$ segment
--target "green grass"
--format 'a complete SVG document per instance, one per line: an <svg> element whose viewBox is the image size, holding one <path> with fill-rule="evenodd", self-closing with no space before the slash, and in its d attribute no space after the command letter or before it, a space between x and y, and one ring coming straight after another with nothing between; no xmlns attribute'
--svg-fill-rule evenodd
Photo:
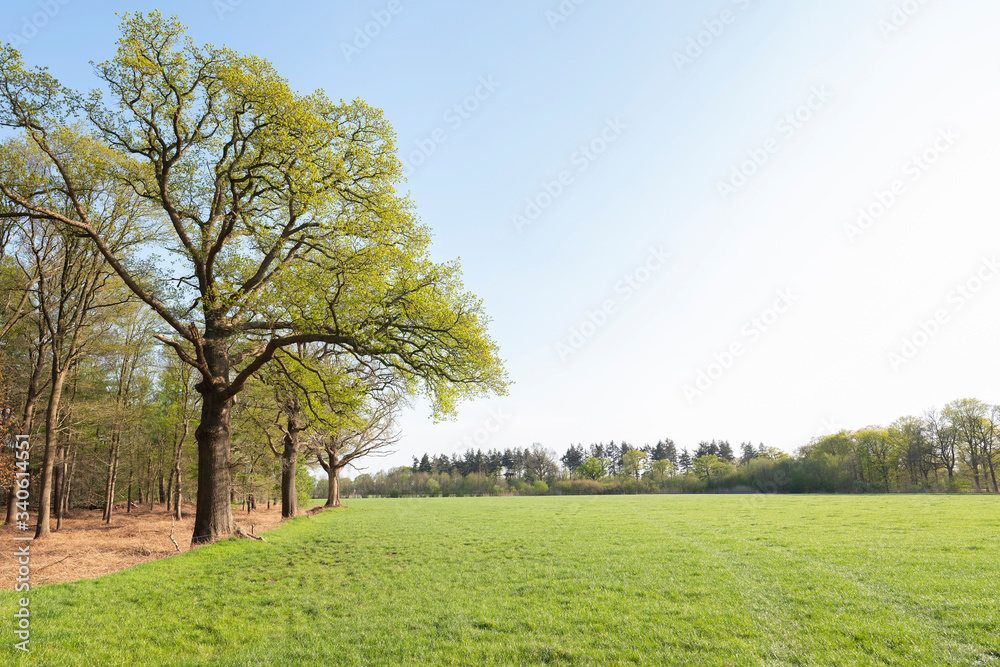
<svg viewBox="0 0 1000 667"><path fill-rule="evenodd" d="M92 581L42 587L31 592L32 653L13 659L12 638L0 650L0 662L46 665L540 665L1000 665L1000 499L980 496L718 496L543 497L352 500L349 508L298 519L267 535L268 543L235 539ZM0 596L9 619L17 594L4 590Z"/></svg>

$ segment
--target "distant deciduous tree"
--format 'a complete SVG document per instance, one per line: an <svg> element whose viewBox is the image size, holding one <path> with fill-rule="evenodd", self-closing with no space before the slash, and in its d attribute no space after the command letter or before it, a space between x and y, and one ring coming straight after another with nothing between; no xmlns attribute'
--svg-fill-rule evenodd
<svg viewBox="0 0 1000 667"><path fill-rule="evenodd" d="M590 457L583 462L577 470L578 475L583 479L599 480L608 475L608 467L606 459L595 457Z"/></svg>

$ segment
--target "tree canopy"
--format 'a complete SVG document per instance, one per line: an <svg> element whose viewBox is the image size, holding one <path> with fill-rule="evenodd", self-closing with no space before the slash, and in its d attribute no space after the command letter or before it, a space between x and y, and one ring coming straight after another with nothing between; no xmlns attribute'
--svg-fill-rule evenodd
<svg viewBox="0 0 1000 667"><path fill-rule="evenodd" d="M328 346L372 366L389 369L431 400L435 417L452 415L460 399L506 390L506 377L480 301L464 290L458 263L434 263L429 257L430 231L416 217L412 201L395 191L402 174L392 130L380 111L361 100L332 102L322 90L300 95L266 60L211 45L195 46L178 20L155 13L124 15L116 56L93 66L102 86L85 95L66 88L44 68L29 68L11 45L0 47L0 123L21 133L0 146L0 189L5 217L49 220L89 240L130 291L158 315L163 325L156 337L201 375L202 417L195 434L199 449L199 488L194 541L209 541L232 532L228 472L232 400L282 348L307 344ZM152 271L147 254L118 252L113 241L129 230L153 240L164 255Z"/></svg>

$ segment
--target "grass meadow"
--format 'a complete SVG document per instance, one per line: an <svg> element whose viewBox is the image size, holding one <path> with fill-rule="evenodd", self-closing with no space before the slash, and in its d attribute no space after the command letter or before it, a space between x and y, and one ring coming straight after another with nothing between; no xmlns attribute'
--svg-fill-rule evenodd
<svg viewBox="0 0 1000 667"><path fill-rule="evenodd" d="M642 496L447 498L353 500L349 508L296 519L265 535L268 541L230 540L94 580L44 586L31 591L31 654L17 654L11 630L0 653L0 663L46 665L400 665L1000 665L1000 499L983 496L826 496L650 495ZM1 591L10 628L17 592Z"/></svg>

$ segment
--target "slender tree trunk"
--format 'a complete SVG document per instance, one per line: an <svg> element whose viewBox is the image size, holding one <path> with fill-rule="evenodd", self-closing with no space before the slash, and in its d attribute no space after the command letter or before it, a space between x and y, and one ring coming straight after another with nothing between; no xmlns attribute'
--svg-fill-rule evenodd
<svg viewBox="0 0 1000 667"><path fill-rule="evenodd" d="M133 449L130 447L129 473L127 486L126 513L130 513L132 504L133 480L134 476L133 461Z"/></svg>
<svg viewBox="0 0 1000 667"><path fill-rule="evenodd" d="M41 471L41 486L35 539L41 539L49 536L51 531L50 523L53 488L53 471L57 445L58 413L64 382L67 375L67 368L59 369L56 355L53 355L53 364L50 396L46 413L46 427L45 446Z"/></svg>
<svg viewBox="0 0 1000 667"><path fill-rule="evenodd" d="M198 445L198 477L197 500L192 544L210 543L233 534L234 527L231 503L231 492L232 486L229 462L231 439L231 417L232 399L220 396L222 389L228 381L229 367L228 358L223 348L225 342L208 340L205 346L205 358L220 387L209 385L209 380L203 379L197 387L203 398L202 402L201 421L194 434Z"/></svg>
<svg viewBox="0 0 1000 667"><path fill-rule="evenodd" d="M75 466L77 455L77 448L74 447L71 454L65 479L65 489L63 495L63 506L61 511L67 514L71 506L71 501L72 485L75 474Z"/></svg>
<svg viewBox="0 0 1000 667"><path fill-rule="evenodd" d="M182 518L182 510L181 506L182 500L181 472L179 458L175 463L175 468L174 475L176 479L174 486L174 502L173 517L179 522Z"/></svg>
<svg viewBox="0 0 1000 667"><path fill-rule="evenodd" d="M56 518L56 524L55 531L60 530L62 521L62 514L64 483L65 467L65 453L63 447L59 447L53 473L53 483L54 503Z"/></svg>
<svg viewBox="0 0 1000 667"><path fill-rule="evenodd" d="M992 481L994 489L994 493L1000 493L1000 488L998 488L997 480L995 472L993 459L992 452L987 451L985 457L986 459L991 481Z"/></svg>
<svg viewBox="0 0 1000 667"><path fill-rule="evenodd" d="M989 487L991 480L993 484L994 493L1000 492L998 488L993 459L994 455L992 443L994 442L994 434L991 427L989 431L981 427L979 438L981 443L981 454L980 458L983 462L983 475L987 492L989 492Z"/></svg>
<svg viewBox="0 0 1000 667"><path fill-rule="evenodd" d="M119 458L120 460L120 434L116 433L112 435L111 448L109 454L109 464L105 495L105 504L103 517L104 523L110 523L113 513L113 508L116 486Z"/></svg>
<svg viewBox="0 0 1000 667"><path fill-rule="evenodd" d="M171 469L168 479L166 489L166 510L169 514L173 506L172 502L174 493L174 469Z"/></svg>
<svg viewBox="0 0 1000 667"><path fill-rule="evenodd" d="M101 430L99 426L95 431L94 449L92 459L91 482L89 486L88 501L88 505L94 505L93 501L95 492L94 489L97 485L97 481L100 477L99 472L99 463L101 456L100 448L101 442Z"/></svg>

